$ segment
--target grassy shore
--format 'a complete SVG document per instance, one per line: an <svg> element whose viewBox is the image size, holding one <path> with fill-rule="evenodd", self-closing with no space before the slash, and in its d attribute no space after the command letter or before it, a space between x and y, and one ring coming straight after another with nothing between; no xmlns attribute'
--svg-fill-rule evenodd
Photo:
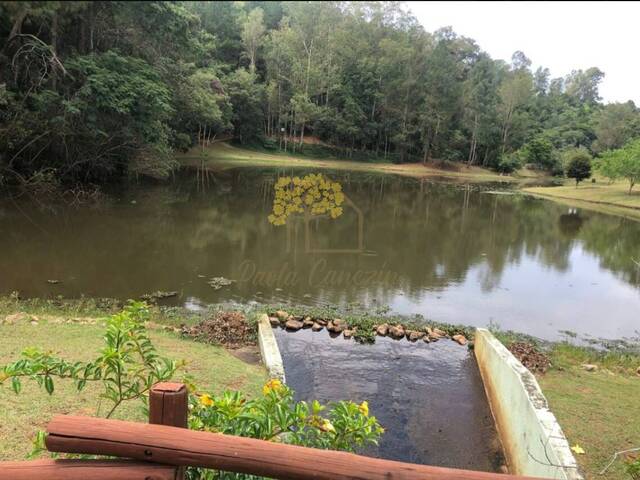
<svg viewBox="0 0 640 480"><path fill-rule="evenodd" d="M0 366L16 360L24 348L33 346L45 350L50 350L67 360L89 360L95 357L102 344L103 327L100 318L86 314L99 315L102 310L101 306L85 304L74 309L34 302L30 308L28 302L20 305L23 315L19 315L12 321L0 325ZM70 382L57 381L55 393L51 396L33 382L25 381L20 395L15 395L8 384L0 385L0 460L23 459L31 450L31 442L36 432L44 427L54 414L73 414L96 415L99 405L100 385L89 385L79 394ZM223 348L180 338L177 334L159 329L151 329L150 335L160 354L176 360L187 360L187 366L179 374L178 380L185 374L190 376L200 389L219 392L225 389L238 389L250 395L257 395L266 378L266 373L261 366L248 364L235 357ZM134 401L123 405L115 414L115 418L146 421L141 402ZM0 320L5 320L13 302L5 299L0 302Z"/></svg>
<svg viewBox="0 0 640 480"><path fill-rule="evenodd" d="M629 480L623 461L618 459L607 471L605 475L598 475L616 452L640 447L640 379L634 370L640 366L640 357L630 355L615 357L590 353L586 350L573 347L559 346L552 351L551 358L553 367L545 374L539 377L539 382L571 445L580 445L586 452L575 457L588 478L599 478L615 480ZM599 367L596 371L590 372L581 367L585 363L595 364Z"/></svg>
<svg viewBox="0 0 640 480"><path fill-rule="evenodd" d="M629 480L623 460L617 460L607 471L605 475L599 475L616 452L640 446L640 376L636 373L640 365L640 353L624 351L603 351L561 342L540 347L549 357L552 365L545 374L536 374L540 385L571 446L578 445L584 449L585 454L574 454L587 479ZM531 339L497 333L498 338L507 345L514 341ZM586 371L584 364L596 365L596 371Z"/></svg>
<svg viewBox="0 0 640 480"><path fill-rule="evenodd" d="M640 190L629 194L628 182L620 181L609 183L606 179L596 176L596 183L583 183L576 188L575 182L568 180L562 186L548 187L536 187L526 188L522 190L533 195L558 201L572 206L588 208L608 213L621 215L640 220Z"/></svg>
<svg viewBox="0 0 640 480"><path fill-rule="evenodd" d="M260 167L300 168L313 168L396 174L418 178L431 177L443 177L468 181L481 182L512 182L519 181L518 177L498 174L490 170L475 166L470 167L462 166L452 169L443 169L417 163L397 164L389 163L352 161L333 158L320 159L299 157L284 153L276 153L272 154L240 148L221 142L213 145L203 150L197 147L184 154L180 154L176 157L183 165L194 166L200 166L203 161L206 167L216 171L245 166ZM522 175L524 179L530 180L530 176Z"/></svg>

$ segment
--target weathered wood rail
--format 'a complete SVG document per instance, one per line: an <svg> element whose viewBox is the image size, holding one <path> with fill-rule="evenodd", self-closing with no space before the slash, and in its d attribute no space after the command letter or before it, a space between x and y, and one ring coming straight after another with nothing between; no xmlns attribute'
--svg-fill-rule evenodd
<svg viewBox="0 0 640 480"><path fill-rule="evenodd" d="M74 416L56 416L47 427L46 447L53 452L104 455L119 457L128 460L47 460L23 462L0 462L0 480L85 480L183 480L185 466L200 467L262 476L283 480L433 480L438 479L453 480L526 479L522 477L411 464L367 457L343 452L315 449L234 436L185 429L187 422L187 393L184 385L163 383L155 386L150 395L150 424Z"/></svg>

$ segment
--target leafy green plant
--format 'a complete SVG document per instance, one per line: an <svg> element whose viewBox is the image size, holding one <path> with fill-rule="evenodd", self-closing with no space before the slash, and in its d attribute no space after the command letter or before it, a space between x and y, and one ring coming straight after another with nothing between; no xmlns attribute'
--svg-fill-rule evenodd
<svg viewBox="0 0 640 480"><path fill-rule="evenodd" d="M315 401L310 403L294 401L293 391L274 378L263 387L263 396L249 401L239 392L225 392L219 396L212 396L208 394L190 395L189 410L189 428L198 430L256 438L269 441L325 449L348 451L352 452L367 445L377 444L379 438L384 431L374 416L370 416L367 402L359 404L346 401L335 402L326 407ZM199 469L190 469L187 473L188 480L205 480L254 479L259 477Z"/></svg>
<svg viewBox="0 0 640 480"><path fill-rule="evenodd" d="M634 480L640 480L640 456L636 456L636 457L628 459L626 462L626 471L629 476Z"/></svg>
<svg viewBox="0 0 640 480"><path fill-rule="evenodd" d="M131 302L124 310L107 318L104 340L105 344L97 358L91 362L68 361L54 355L50 352L44 352L34 348L28 348L23 351L20 359L1 368L0 373L0 384L9 381L15 393L20 393L23 379L28 379L34 381L52 395L55 388L54 379L66 379L74 382L79 392L90 382L101 382L104 389L100 396L111 403L106 415L108 419L122 403L130 400L143 399L154 384L172 378L182 364L159 355L148 336L144 323L150 314L145 302Z"/></svg>

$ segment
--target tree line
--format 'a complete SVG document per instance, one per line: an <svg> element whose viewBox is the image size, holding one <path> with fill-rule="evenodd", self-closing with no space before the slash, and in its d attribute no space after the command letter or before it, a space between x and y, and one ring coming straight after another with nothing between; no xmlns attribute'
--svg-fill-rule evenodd
<svg viewBox="0 0 640 480"><path fill-rule="evenodd" d="M524 52L515 52L510 62L493 59L473 40L446 28L430 33L398 2L133 2L107 1L47 2L0 2L0 180L25 182L48 178L64 182L102 182L128 175L167 176L177 165L173 153L229 136L240 143L273 150L284 149L302 154L328 154L362 160L415 161L481 165L508 173L526 163L554 173L564 172L563 159L578 152L596 156L621 147L640 135L640 112L633 102L603 104L597 89L605 74L596 67L573 71L564 77L551 78L548 68L533 69Z"/></svg>

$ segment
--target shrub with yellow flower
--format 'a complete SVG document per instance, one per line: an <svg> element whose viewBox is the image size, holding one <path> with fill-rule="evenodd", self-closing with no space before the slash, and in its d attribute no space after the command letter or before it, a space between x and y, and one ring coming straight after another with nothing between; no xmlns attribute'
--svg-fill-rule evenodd
<svg viewBox="0 0 640 480"><path fill-rule="evenodd" d="M278 379L271 379L264 385L262 390L264 395L266 396L270 394L272 392L276 392L276 393L280 392L283 388L283 386L282 382Z"/></svg>

